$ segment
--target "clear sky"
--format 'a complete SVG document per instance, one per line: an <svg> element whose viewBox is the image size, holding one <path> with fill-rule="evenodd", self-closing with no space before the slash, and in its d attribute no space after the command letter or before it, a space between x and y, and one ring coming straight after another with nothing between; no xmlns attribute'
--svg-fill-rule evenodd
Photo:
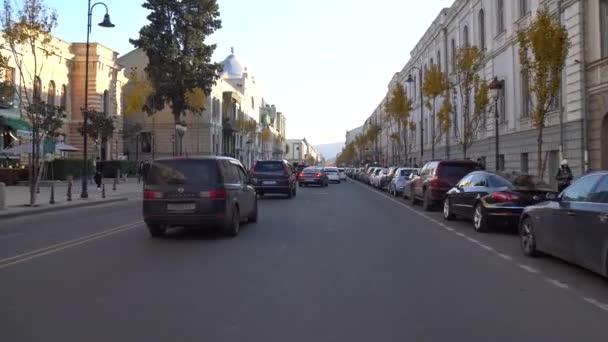
<svg viewBox="0 0 608 342"><path fill-rule="evenodd" d="M442 8L451 6L452 0L218 0L223 28L209 38L209 42L218 44L214 59L221 62L230 52L230 47L235 46L235 55L256 77L261 84L265 99L287 115L287 138L305 137L314 144L344 141L345 130L360 126L376 107L386 93L388 83L395 72L400 71L407 61L410 52ZM127 39L137 37L139 29L147 22L146 12L141 6L142 0L103 0L108 5L112 21L116 26L113 30L94 26L91 38L123 54L133 49ZM59 25L55 32L58 37L71 42L86 40L87 0L46 0L47 4L59 12ZM96 6L92 20L97 23L103 19L104 10L102 6Z"/></svg>

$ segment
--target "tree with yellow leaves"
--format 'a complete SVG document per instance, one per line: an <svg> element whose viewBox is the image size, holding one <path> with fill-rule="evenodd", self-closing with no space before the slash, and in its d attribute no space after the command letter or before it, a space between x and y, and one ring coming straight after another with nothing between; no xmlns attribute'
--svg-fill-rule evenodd
<svg viewBox="0 0 608 342"><path fill-rule="evenodd" d="M398 134L397 139L394 139L399 146L403 146L404 154L405 154L404 158L407 158L407 134L404 134L407 130L410 114L412 110L412 102L408 97L402 84L398 84L393 87L389 94L385 109L389 115L389 116L397 125Z"/></svg>
<svg viewBox="0 0 608 342"><path fill-rule="evenodd" d="M476 140L481 124L484 115L486 115L487 107L489 102L487 81L481 78L478 73L482 66L484 59L484 55L481 49L474 45L466 45L457 49L456 60L456 79L460 97L463 104L463 123L462 130L458 131L459 142L463 149L463 156L466 160L468 150ZM474 97L473 109L472 114L470 101L472 93Z"/></svg>
<svg viewBox="0 0 608 342"><path fill-rule="evenodd" d="M448 132L451 125L451 118L452 106L449 97L450 82L446 74L442 72L438 65L432 64L430 68L424 75L423 92L427 100L425 104L428 109L431 110L431 124L430 122L432 147L431 154L433 160L435 157L435 145L440 142L444 133ZM437 109L437 101L439 97L443 97L443 101L438 111Z"/></svg>
<svg viewBox="0 0 608 342"><path fill-rule="evenodd" d="M538 11L535 20L526 28L518 31L517 36L519 47L519 57L524 78L528 80L532 110L532 120L538 132L537 139L537 168L538 176L542 178L544 171L544 165L542 153L543 135L547 113L558 95L561 87L562 73L570 46L569 34L565 26L559 23L558 19L545 6Z"/></svg>

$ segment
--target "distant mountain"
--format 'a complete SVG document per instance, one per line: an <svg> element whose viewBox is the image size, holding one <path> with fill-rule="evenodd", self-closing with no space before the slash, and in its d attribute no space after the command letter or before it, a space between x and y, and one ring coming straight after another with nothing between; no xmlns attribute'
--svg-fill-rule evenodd
<svg viewBox="0 0 608 342"><path fill-rule="evenodd" d="M343 141L338 143L334 143L324 144L314 145L314 148L321 154L325 157L326 160L335 159L338 153L341 152L342 148L344 145Z"/></svg>

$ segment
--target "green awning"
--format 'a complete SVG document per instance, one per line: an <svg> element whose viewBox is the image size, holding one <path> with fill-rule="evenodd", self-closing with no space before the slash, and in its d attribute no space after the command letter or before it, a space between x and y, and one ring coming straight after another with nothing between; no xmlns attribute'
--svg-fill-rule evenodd
<svg viewBox="0 0 608 342"><path fill-rule="evenodd" d="M10 127L16 130L17 131L21 131L30 132L33 130L32 129L31 125L27 122L23 120L15 118L9 118L2 116L0 116L0 124L2 124Z"/></svg>

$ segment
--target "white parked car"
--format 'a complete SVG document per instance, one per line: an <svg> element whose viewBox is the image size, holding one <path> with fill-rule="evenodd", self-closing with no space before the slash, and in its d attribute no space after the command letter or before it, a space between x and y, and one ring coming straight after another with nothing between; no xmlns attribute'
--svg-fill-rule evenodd
<svg viewBox="0 0 608 342"><path fill-rule="evenodd" d="M341 180L347 181L345 180L347 180L347 176L346 171L344 168L338 168L339 174L340 181Z"/></svg>
<svg viewBox="0 0 608 342"><path fill-rule="evenodd" d="M375 187L379 188L382 177L388 173L388 169L380 167L375 170L371 177L371 179L370 184Z"/></svg>
<svg viewBox="0 0 608 342"><path fill-rule="evenodd" d="M339 171L337 167L325 167L324 170L327 175L329 182L335 182L340 183L340 178Z"/></svg>

